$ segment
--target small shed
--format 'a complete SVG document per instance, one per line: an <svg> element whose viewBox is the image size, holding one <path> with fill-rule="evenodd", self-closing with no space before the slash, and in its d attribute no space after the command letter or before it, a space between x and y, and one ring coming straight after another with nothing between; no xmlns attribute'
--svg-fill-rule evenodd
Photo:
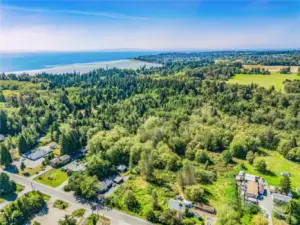
<svg viewBox="0 0 300 225"><path fill-rule="evenodd" d="M122 172L126 172L127 168L125 165L120 165L117 167L118 171L124 173Z"/></svg>
<svg viewBox="0 0 300 225"><path fill-rule="evenodd" d="M215 214L215 208L211 206L204 204L198 203L196 203L194 204L196 208L207 213L214 214Z"/></svg>
<svg viewBox="0 0 300 225"><path fill-rule="evenodd" d="M119 184L123 182L123 177L120 176L116 177L113 181L114 183Z"/></svg>
<svg viewBox="0 0 300 225"><path fill-rule="evenodd" d="M190 208L194 205L193 204L191 201L185 200L184 199L183 203L186 207Z"/></svg>

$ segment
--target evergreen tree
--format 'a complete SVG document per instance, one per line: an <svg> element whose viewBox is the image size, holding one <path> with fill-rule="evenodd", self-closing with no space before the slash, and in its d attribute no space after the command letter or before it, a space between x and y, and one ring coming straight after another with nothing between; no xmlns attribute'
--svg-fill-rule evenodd
<svg viewBox="0 0 300 225"><path fill-rule="evenodd" d="M284 193L288 193L291 188L291 181L289 177L290 176L284 175L282 179L280 181L280 186L282 190Z"/></svg>
<svg viewBox="0 0 300 225"><path fill-rule="evenodd" d="M13 161L10 153L8 149L2 144L0 146L0 165L2 165L6 167L10 165L12 162Z"/></svg>
<svg viewBox="0 0 300 225"><path fill-rule="evenodd" d="M61 149L60 151L60 155L64 155L69 153L69 146L68 142L67 137L66 135L62 133L60 136L59 141Z"/></svg>
<svg viewBox="0 0 300 225"><path fill-rule="evenodd" d="M0 172L0 196L6 194L14 192L16 189L16 184L12 181L10 180L8 175L7 174L2 172L1 174Z"/></svg>
<svg viewBox="0 0 300 225"><path fill-rule="evenodd" d="M20 167L21 170L23 171L26 167L23 161L22 160Z"/></svg>
<svg viewBox="0 0 300 225"><path fill-rule="evenodd" d="M4 90L0 89L0 102L5 102L6 100L4 96L3 91Z"/></svg>
<svg viewBox="0 0 300 225"><path fill-rule="evenodd" d="M2 134L6 134L8 130L7 129L7 117L5 112L1 110L0 111L0 133Z"/></svg>
<svg viewBox="0 0 300 225"><path fill-rule="evenodd" d="M23 135L20 135L18 143L18 150L20 155L29 151L29 148L27 143Z"/></svg>

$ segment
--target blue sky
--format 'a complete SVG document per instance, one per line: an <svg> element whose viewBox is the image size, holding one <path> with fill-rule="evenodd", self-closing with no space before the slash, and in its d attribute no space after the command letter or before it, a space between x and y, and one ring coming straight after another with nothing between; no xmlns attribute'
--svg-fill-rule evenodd
<svg viewBox="0 0 300 225"><path fill-rule="evenodd" d="M72 0L28 0L24 1L2 0L0 4L1 27L0 38L0 51L81 51L121 49L168 50L216 50L225 49L300 48L300 1L243 0L221 1L190 0L180 1L160 1L156 0L148 1L139 0L131 1L110 1L92 0L88 1Z"/></svg>

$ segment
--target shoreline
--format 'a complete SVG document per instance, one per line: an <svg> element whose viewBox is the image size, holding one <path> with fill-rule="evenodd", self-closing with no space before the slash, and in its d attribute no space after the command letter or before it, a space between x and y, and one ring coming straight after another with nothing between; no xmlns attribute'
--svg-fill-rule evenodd
<svg viewBox="0 0 300 225"><path fill-rule="evenodd" d="M129 69L137 69L141 67L141 66L152 67L159 67L163 65L159 64L151 63L133 59L119 59L121 60L103 61L84 63L78 63L65 65L61 65L57 66L31 70L22 70L16 71L2 72L0 73L9 74L15 74L19 75L25 73L31 75L35 75L41 73L57 74L72 73L75 71L77 73L85 73L101 68L105 68L112 69L110 68Z"/></svg>

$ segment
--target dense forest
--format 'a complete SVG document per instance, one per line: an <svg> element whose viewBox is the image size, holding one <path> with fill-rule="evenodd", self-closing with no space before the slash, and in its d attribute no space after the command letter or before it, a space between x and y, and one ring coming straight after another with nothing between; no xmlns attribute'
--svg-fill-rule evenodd
<svg viewBox="0 0 300 225"><path fill-rule="evenodd" d="M200 60L221 60L232 61L236 60L241 61L246 64L251 64L255 65L258 64L265 65L269 65L276 66L274 65L289 66L295 66L300 65L300 50L294 50L292 51L225 51L203 52L179 53L164 53L157 55L150 55L137 57L136 59L144 61L165 64L176 63L185 61L194 62Z"/></svg>
<svg viewBox="0 0 300 225"><path fill-rule="evenodd" d="M278 92L273 88L267 89L253 85L245 85L229 84L224 82L242 70L242 62L223 62L215 63L213 59L231 60L242 59L248 63L299 65L299 51L289 52L230 52L163 54L152 56L142 56L137 59L151 62L162 63L162 67L135 70L105 69L98 69L85 74L39 74L35 76L7 74L0 75L1 89L0 133L8 136L0 147L0 163L7 166L12 158L6 155L16 150L21 154L35 147L40 136L48 136L50 140L59 143L61 147L61 154L70 154L76 152L83 146L88 146L87 169L85 173L72 176L65 190L74 190L76 194L91 199L95 197L99 189L100 181L116 173L116 168L120 163L131 167L132 176L141 176L154 187L150 193L152 205L150 209L142 207L130 185L119 191L106 202L114 207L127 210L144 217L153 222L163 224L194 224L187 214L179 218L176 213L165 208L165 203L156 200L161 197L166 198L174 197L179 190L174 188L174 183L192 201L209 202L210 198L204 185L213 184L219 179L227 179L227 183L232 183L234 167L233 158L255 162L255 158L266 154L264 150L277 152L290 161L300 162L300 96L292 93L299 93L299 81L287 82L286 93ZM257 214L258 211L242 208L237 197L226 202L221 207L219 224L248 224L240 221L246 213ZM3 95L3 89L13 91L8 95ZM300 218L292 214L294 220L300 223ZM118 196L125 196L122 201ZM287 213L286 222L290 218ZM170 175L161 176L166 173ZM234 188L230 191L236 192Z"/></svg>

